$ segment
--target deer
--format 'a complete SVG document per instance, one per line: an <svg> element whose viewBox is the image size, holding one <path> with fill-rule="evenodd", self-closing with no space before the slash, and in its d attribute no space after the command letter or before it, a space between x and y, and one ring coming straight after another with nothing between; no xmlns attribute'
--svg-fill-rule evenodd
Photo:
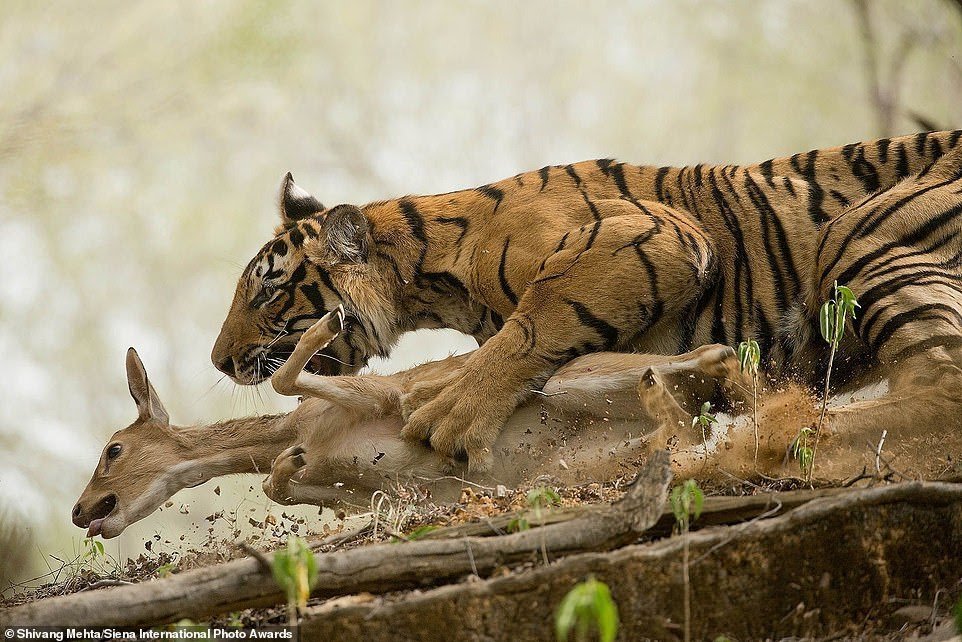
<svg viewBox="0 0 962 642"><path fill-rule="evenodd" d="M90 536L115 537L131 524L149 515L181 489L195 487L221 475L269 472L261 485L265 494L276 503L363 509L375 492L412 487L425 502L448 503L458 500L464 485L514 487L543 477L564 485L610 480L633 471L654 449L669 447L676 476L710 477L716 471L776 476L792 473L786 450L803 427L816 425L819 406L810 391L786 381L767 389L758 399L757 416L761 442L758 449L747 420L753 382L741 368L733 348L714 343L677 356L597 352L578 357L561 368L519 406L494 446L494 466L484 473L469 473L467 458L451 458L402 437L401 398L415 386L450 375L471 353L425 363L394 374L314 375L303 368L344 330L344 309L336 307L303 333L288 359L270 378L275 392L303 399L290 413L233 419L205 425L173 426L136 350L129 348L125 359L128 388L137 408L137 420L110 437L88 484L73 509L72 520ZM871 436L850 429L852 403L828 411L820 473L837 477L880 460L875 447L865 443ZM732 421L703 434L692 422L705 400L732 414ZM950 448L958 447L959 438L931 426L921 426L919 435L906 436L905 445L935 435ZM928 387L917 394L933 394ZM944 394L962 394L953 388Z"/></svg>
<svg viewBox="0 0 962 642"><path fill-rule="evenodd" d="M233 419L205 425L174 426L134 347L127 350L125 365L129 391L138 411L136 421L110 436L91 479L72 510L72 521L90 536L117 537L126 527L150 514L181 489L195 487L221 475L270 472L261 485L266 495L278 503L358 508L367 505L373 492L405 485L417 487L422 497L441 503L457 500L464 485L513 487L543 475L564 484L608 479L633 470L640 459L673 440L677 455L702 444L691 429L691 418L705 399L744 400L748 384L731 347L710 344L676 357L599 352L579 357L560 369L516 411L494 446L495 466L485 473L468 475L467 459L442 456L425 444L402 439L401 397L414 386L449 375L468 355L457 355L387 375L320 376L304 371L305 365L343 331L344 310L337 307L304 332L289 358L270 379L279 394L301 397L301 403L290 413Z"/></svg>

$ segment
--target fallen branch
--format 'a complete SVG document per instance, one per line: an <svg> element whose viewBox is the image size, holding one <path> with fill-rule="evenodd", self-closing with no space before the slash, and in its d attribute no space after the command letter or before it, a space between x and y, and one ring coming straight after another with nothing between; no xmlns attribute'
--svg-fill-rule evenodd
<svg viewBox="0 0 962 642"><path fill-rule="evenodd" d="M633 542L659 519L666 501L671 472L667 450L654 453L622 499L608 506L602 506L564 522L496 538L463 537L459 539L376 545L317 555L318 581L312 593L316 597L331 597L363 592L379 593L434 585L470 574L489 573L499 567L535 560L544 547L555 557L591 551L608 551ZM152 582L32 602L0 613L0 625L30 625L125 626L166 623L184 618L199 619L226 612L281 603L285 598L258 560L248 558L212 567L197 569Z"/></svg>
<svg viewBox="0 0 962 642"><path fill-rule="evenodd" d="M709 526L732 524L755 518L777 507L770 516L783 514L813 500L852 492L846 488L824 488L762 493L756 495L736 497L726 496L707 497L697 525L700 529ZM465 537L481 537L501 535L509 530L509 524L513 521L523 519L530 523L535 523L534 510L527 510L520 513L501 514L479 521L435 529L420 536L420 540L439 539L455 539ZM557 510L542 515L539 523L558 524L577 519L586 518L600 510L607 510L606 506L587 505ZM670 508L665 507L657 522L646 533L653 535L665 535L671 532L675 523L675 518Z"/></svg>
<svg viewBox="0 0 962 642"><path fill-rule="evenodd" d="M912 482L817 499L779 517L694 532L687 536L694 562L690 566L693 611L692 634L694 639L713 639L721 635L734 639L857 637L866 619L882 622L911 595L921 604L930 604L941 588L955 587L962 572L962 485ZM610 552L572 555L548 566L507 576L385 597L360 596L338 599L307 610L300 628L302 639L424 640L495 639L553 640L552 613L569 589L589 575L607 583L619 608L621 621L619 639L680 639L682 632L682 551L685 537L674 537Z"/></svg>

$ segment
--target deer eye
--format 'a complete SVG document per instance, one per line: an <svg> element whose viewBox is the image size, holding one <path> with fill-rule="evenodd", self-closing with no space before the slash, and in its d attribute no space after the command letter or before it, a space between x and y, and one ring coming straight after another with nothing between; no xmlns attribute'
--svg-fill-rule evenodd
<svg viewBox="0 0 962 642"><path fill-rule="evenodd" d="M121 453L122 447L120 444L113 444L108 448L107 452L107 456L108 460L115 459Z"/></svg>

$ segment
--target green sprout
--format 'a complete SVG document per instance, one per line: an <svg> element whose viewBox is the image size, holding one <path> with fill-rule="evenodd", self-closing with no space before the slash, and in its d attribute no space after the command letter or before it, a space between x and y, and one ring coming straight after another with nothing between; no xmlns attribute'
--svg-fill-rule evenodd
<svg viewBox="0 0 962 642"><path fill-rule="evenodd" d="M524 516L518 516L509 521L507 528L508 533L516 533L528 530L530 529L530 524Z"/></svg>
<svg viewBox="0 0 962 642"><path fill-rule="evenodd" d="M84 551L82 557L84 562L91 562L106 556L104 545L102 541L87 537L83 540L84 546Z"/></svg>
<svg viewBox="0 0 962 642"><path fill-rule="evenodd" d="M811 482L819 438L826 413L830 386L830 382L834 360L838 347L844 335L847 319L855 320L855 309L860 306L852 290L845 286L840 286L836 280L833 285L834 291L834 298L826 302L820 310L819 323L821 335L830 346L829 359L826 372L821 409L818 423L816 429L810 464L808 468L807 481Z"/></svg>
<svg viewBox="0 0 962 642"><path fill-rule="evenodd" d="M741 342L738 346L737 351L741 372L748 372L752 379L752 394L753 402L752 409L754 433L754 460L755 468L757 469L759 442L757 411L757 402L758 374L761 354L759 345L757 341L752 339Z"/></svg>
<svg viewBox="0 0 962 642"><path fill-rule="evenodd" d="M74 539L75 558L68 564L74 573L80 573L88 571L100 576L109 575L116 572L121 568L119 562L108 553L103 542L92 538L83 538L78 545Z"/></svg>
<svg viewBox="0 0 962 642"><path fill-rule="evenodd" d="M526 498L526 503L535 510L536 515L539 515L541 510L554 506L560 505L561 498L557 491L552 488L545 486L539 486L528 491Z"/></svg>
<svg viewBox="0 0 962 642"><path fill-rule="evenodd" d="M617 606L613 600L608 585L590 576L587 580L574 586L561 601L555 613L555 632L558 642L566 642L574 629L576 642L588 641L590 632L593 628L601 642L612 642L617 636L619 625L619 616Z"/></svg>
<svg viewBox="0 0 962 642"><path fill-rule="evenodd" d="M560 505L561 498L557 491L552 488L545 486L538 486L528 491L526 498L526 503L533 509L534 517L542 527L544 524L544 511L550 507ZM541 550L543 562L547 565L549 561L545 538L544 534L542 529L541 534ZM522 516L517 526L522 530L526 530L529 526L528 522Z"/></svg>
<svg viewBox="0 0 962 642"><path fill-rule="evenodd" d="M298 612L305 607L312 587L316 581L318 573L317 564L312 551L302 538L292 536L288 538L286 547L279 550L274 554L272 568L274 579L287 596L288 612L288 620L290 625L296 625Z"/></svg>
<svg viewBox="0 0 962 642"><path fill-rule="evenodd" d="M704 502L704 494L694 479L688 479L681 485L674 487L670 495L670 504L680 532L684 533L688 532L692 518L697 519L701 514Z"/></svg>
<svg viewBox="0 0 962 642"><path fill-rule="evenodd" d="M702 432L704 449L705 463L707 466L708 455L707 434L713 424L717 422L715 415L711 414L712 407L710 402L706 401L702 405L700 409L700 414L692 419L692 428L700 427Z"/></svg>
<svg viewBox="0 0 962 642"><path fill-rule="evenodd" d="M688 479L683 484L673 488L670 497L670 503L679 532L683 535L687 535L692 519L697 519L701 514L704 502L704 494L694 479ZM684 636L685 642L691 642L691 605L689 563L689 537L683 537L683 569L684 601Z"/></svg>
<svg viewBox="0 0 962 642"><path fill-rule="evenodd" d="M807 477L810 473L810 469L814 462L814 451L813 447L809 445L809 438L813 436L815 432L812 428L804 427L799 432L799 434L790 446L791 456L799 462L800 471Z"/></svg>
<svg viewBox="0 0 962 642"><path fill-rule="evenodd" d="M839 286L836 281L834 285L834 298L823 305L820 311L820 329L823 339L836 348L843 337L847 318L855 319L855 308L860 307L854 294L851 289L845 286Z"/></svg>

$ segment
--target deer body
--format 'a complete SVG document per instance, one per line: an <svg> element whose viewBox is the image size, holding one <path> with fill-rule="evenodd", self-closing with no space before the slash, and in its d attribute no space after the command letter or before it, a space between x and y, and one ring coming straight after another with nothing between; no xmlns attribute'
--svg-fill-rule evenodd
<svg viewBox="0 0 962 642"><path fill-rule="evenodd" d="M128 385L138 409L137 421L112 436L88 485L73 510L73 521L91 534L115 538L128 525L151 513L180 489L196 486L222 474L271 472L263 484L264 491L278 503L367 505L374 491L400 485L417 486L423 495L442 502L456 499L465 483L493 487L499 483L510 487L545 474L565 483L607 479L631 469L633 462L648 452L647 434L659 447L690 418L690 408L719 392L727 377L738 377L733 351L723 346L707 346L679 357L598 353L574 360L548 381L541 395L530 394L528 402L517 410L494 445L494 465L488 472L468 474L467 462L441 455L427 445L403 439L400 398L415 385L449 375L468 355L463 355L421 365L392 375L325 377L304 373L303 365L340 332L340 318L335 310L305 333L285 365L271 378L277 392L305 397L295 410L287 414L236 419L203 426L173 427L134 349L127 354ZM638 386L647 376L654 384Z"/></svg>
<svg viewBox="0 0 962 642"><path fill-rule="evenodd" d="M467 462L449 458L420 443L403 438L400 399L415 386L442 378L456 369L468 354L428 363L392 375L316 376L302 368L342 330L337 310L327 315L303 334L289 359L271 378L276 391L305 398L288 414L237 419L202 426L173 427L133 348L127 354L128 385L138 408L138 420L112 436L88 485L73 510L74 523L106 538L118 536L128 525L150 514L180 489L196 486L222 474L270 472L262 484L266 494L281 504L368 506L373 493L400 485L417 488L419 496L440 502L456 500L464 484L511 487L543 475L565 484L608 479L632 470L651 449L670 445L677 474L705 476L712 469L780 476L793 469L786 467L786 446L797 436L800 426L813 425L818 415L812 397L803 389L787 385L760 398L758 412L761 441L756 460L752 426L744 421L717 428L711 448L691 422L703 400L740 410L751 396L751 382L740 370L733 349L717 344L674 357L616 353L593 353L573 360L554 374L538 394L531 392L509 420L494 445L490 471L469 473ZM851 408L862 402L829 411L821 474L848 476L877 454L864 446L866 439L877 437L854 426ZM962 393L944 376L937 387L924 387L929 405L950 404ZM956 437L922 421L918 435L905 433L906 444L933 429L947 445ZM891 406L885 426L899 418L900 408Z"/></svg>

